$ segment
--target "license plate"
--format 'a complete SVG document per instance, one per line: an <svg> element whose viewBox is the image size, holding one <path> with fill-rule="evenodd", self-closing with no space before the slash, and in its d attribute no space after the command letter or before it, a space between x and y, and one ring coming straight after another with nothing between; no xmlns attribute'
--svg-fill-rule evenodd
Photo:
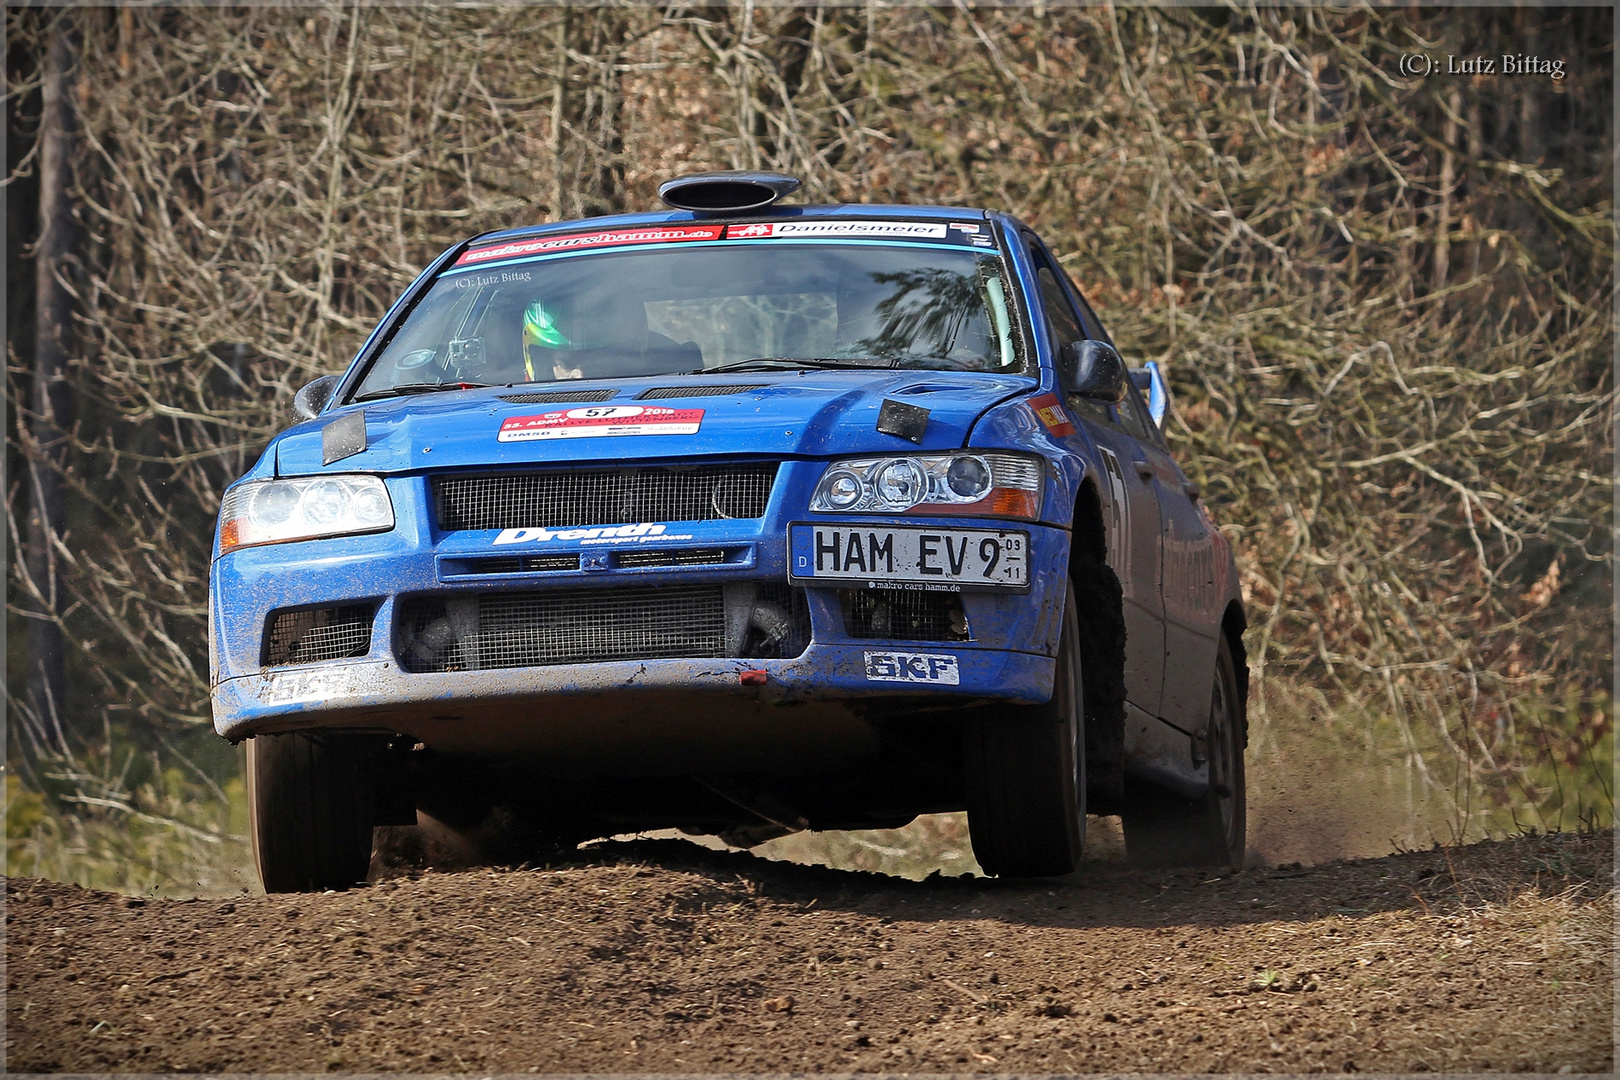
<svg viewBox="0 0 1620 1080"><path fill-rule="evenodd" d="M910 588L956 590L965 587L1025 589L1028 585L1028 534L1023 532L938 528L888 527L864 525L793 524L790 528L790 576L801 581L851 581L871 583L901 583Z"/></svg>

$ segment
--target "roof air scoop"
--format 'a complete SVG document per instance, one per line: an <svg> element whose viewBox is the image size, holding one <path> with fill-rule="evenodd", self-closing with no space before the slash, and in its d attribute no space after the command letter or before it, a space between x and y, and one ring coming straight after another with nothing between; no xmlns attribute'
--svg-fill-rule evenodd
<svg viewBox="0 0 1620 1080"><path fill-rule="evenodd" d="M778 173L751 171L719 171L688 175L664 182L659 188L659 197L672 208L700 213L732 213L763 209L799 188L801 181L797 178Z"/></svg>

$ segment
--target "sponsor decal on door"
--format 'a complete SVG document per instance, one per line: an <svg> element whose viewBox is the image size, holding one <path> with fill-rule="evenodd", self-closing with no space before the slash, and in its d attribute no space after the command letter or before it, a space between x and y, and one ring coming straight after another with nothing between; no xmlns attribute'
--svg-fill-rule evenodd
<svg viewBox="0 0 1620 1080"><path fill-rule="evenodd" d="M1109 563L1129 591L1131 581L1130 564L1129 508L1124 475L1116 455L1108 448L1100 448L1110 493L1109 505L1104 509L1107 516L1106 534Z"/></svg>

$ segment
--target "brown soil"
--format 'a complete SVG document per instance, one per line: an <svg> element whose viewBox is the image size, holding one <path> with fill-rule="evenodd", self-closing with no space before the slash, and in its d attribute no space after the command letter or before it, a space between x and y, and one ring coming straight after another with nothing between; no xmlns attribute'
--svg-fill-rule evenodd
<svg viewBox="0 0 1620 1080"><path fill-rule="evenodd" d="M549 868L416 874L340 894L145 901L32 878L8 882L8 1067L13 1071L964 1072L1613 1071L1612 833L1529 838L1323 865L1226 874L1142 872L1099 863L1075 883L1018 884L958 879L918 882L776 863L670 841L600 844Z"/></svg>

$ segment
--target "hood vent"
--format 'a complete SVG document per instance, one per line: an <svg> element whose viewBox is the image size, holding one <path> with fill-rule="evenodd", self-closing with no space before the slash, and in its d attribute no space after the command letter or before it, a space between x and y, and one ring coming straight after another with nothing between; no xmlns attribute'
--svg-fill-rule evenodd
<svg viewBox="0 0 1620 1080"><path fill-rule="evenodd" d="M732 385L692 385L657 387L649 389L637 396L636 400L647 400L723 396L750 393L766 389L770 384L734 384Z"/></svg>
<svg viewBox="0 0 1620 1080"><path fill-rule="evenodd" d="M597 402L609 399L618 393L617 389L607 389L526 392L498 395L502 401L523 404Z"/></svg>
<svg viewBox="0 0 1620 1080"><path fill-rule="evenodd" d="M893 391L896 396L917 396L935 393L950 393L971 392L976 389L975 385L963 383L918 383Z"/></svg>

